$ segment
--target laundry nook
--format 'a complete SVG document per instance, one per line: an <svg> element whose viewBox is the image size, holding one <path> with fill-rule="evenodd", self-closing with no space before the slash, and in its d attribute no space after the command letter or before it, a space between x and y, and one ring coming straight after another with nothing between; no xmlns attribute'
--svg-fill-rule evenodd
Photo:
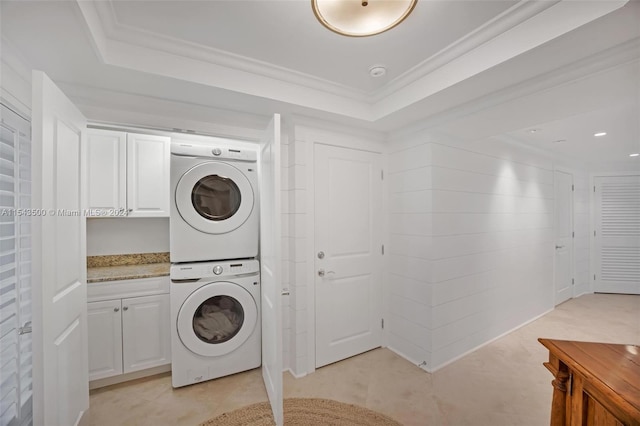
<svg viewBox="0 0 640 426"><path fill-rule="evenodd" d="M385 426L640 425L640 39L640 2L635 0L483 1L412 0L200 1L157 0L46 1L0 1L0 426L169 426L350 425Z"/></svg>

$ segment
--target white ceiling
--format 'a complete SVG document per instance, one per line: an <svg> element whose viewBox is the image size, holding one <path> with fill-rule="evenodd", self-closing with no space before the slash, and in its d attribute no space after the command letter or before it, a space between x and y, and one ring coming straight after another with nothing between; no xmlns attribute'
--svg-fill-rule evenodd
<svg viewBox="0 0 640 426"><path fill-rule="evenodd" d="M640 171L640 158L630 158L629 154L640 153L640 110L637 102L628 104L607 106L603 108L526 128L507 134L515 139L537 148L556 153L565 158L572 158L583 163L595 164L602 161L611 162L618 161L636 165ZM605 136L595 138L594 133L606 132Z"/></svg>
<svg viewBox="0 0 640 426"><path fill-rule="evenodd" d="M367 92L382 86L488 22L517 3L517 0L475 1L419 1L414 10L403 24L392 30L373 37L344 37L327 30L318 23L307 0L276 1L194 1L187 4L183 1L118 1L112 3L116 21L121 25L221 50L286 68ZM385 64L389 70L385 77L377 79L369 77L368 70L374 64Z"/></svg>
<svg viewBox="0 0 640 426"><path fill-rule="evenodd" d="M420 0L413 14L401 26L371 38L345 38L325 29L315 19L307 0L197 1L18 1L0 2L3 45L11 45L31 67L45 71L83 107L96 104L153 115L154 107L172 113L172 100L185 107L181 112L200 116L232 110L266 116L272 112L294 113L372 130L393 131L420 122L423 127L443 123L468 137L501 133L532 146L589 161L604 157L618 158L638 143L638 68L635 64L620 77L593 79L589 86L580 86L592 75L603 75L640 58L640 1L550 1ZM611 129L611 142L620 148L601 150L601 145L590 145L582 134L587 123L602 123L601 127ZM367 76L368 67L375 64L387 65L388 75L378 81ZM536 126L543 130L533 136L525 131ZM550 144L557 139L568 139L564 144ZM608 90L622 95L607 96Z"/></svg>

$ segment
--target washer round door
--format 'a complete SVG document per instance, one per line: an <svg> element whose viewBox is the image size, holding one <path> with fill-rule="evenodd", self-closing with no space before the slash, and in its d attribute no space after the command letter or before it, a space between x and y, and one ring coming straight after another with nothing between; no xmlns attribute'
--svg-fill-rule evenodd
<svg viewBox="0 0 640 426"><path fill-rule="evenodd" d="M258 314L256 303L250 293L239 285L228 282L215 282L200 287L189 296L182 305L177 316L177 326L178 334L183 344L190 350L196 354L204 356L220 356L230 353L242 345L252 334L256 326Z"/></svg>
<svg viewBox="0 0 640 426"><path fill-rule="evenodd" d="M237 168L227 163L219 162L206 162L197 165L187 171L180 179L177 185L175 194L176 206L182 218L191 226L200 231L211 234L223 234L234 230L243 224L249 217L254 207L254 191L247 177Z"/></svg>

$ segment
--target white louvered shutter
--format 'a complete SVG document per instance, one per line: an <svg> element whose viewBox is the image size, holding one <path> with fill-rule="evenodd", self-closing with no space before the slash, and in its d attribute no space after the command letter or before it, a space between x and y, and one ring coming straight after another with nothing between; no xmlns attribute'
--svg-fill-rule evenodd
<svg viewBox="0 0 640 426"><path fill-rule="evenodd" d="M23 425L31 423L32 414L31 349L32 341L30 333L19 334L20 328L31 320L31 220L29 216L14 214L18 209L30 208L31 190L31 157L30 126L28 122L1 104L0 116L2 120L0 127L0 413L0 425Z"/></svg>
<svg viewBox="0 0 640 426"><path fill-rule="evenodd" d="M595 287L595 292L614 293L640 294L640 176L617 176L613 177L595 177L595 246L596 250Z"/></svg>

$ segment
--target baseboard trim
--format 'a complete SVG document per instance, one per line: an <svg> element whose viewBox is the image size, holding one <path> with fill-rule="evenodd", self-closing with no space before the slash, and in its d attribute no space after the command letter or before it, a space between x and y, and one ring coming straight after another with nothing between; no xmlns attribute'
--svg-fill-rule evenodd
<svg viewBox="0 0 640 426"><path fill-rule="evenodd" d="M299 379L304 377L307 376L308 373L298 374L294 373L292 369L290 368L288 368L283 371L286 372L288 371L294 378Z"/></svg>
<svg viewBox="0 0 640 426"><path fill-rule="evenodd" d="M80 414L78 420L75 425L76 426L89 426L90 424L90 407L89 407L81 413Z"/></svg>
<svg viewBox="0 0 640 426"><path fill-rule="evenodd" d="M386 346L386 348L390 350L399 356L410 362L426 372L430 372L427 368L425 363L427 363L427 360L421 361L417 361L408 356L402 352L396 349L391 346Z"/></svg>
<svg viewBox="0 0 640 426"><path fill-rule="evenodd" d="M130 373L94 380L89 382L89 390L93 390L99 388L129 381L146 377L164 373L171 371L171 364L167 364L162 366L154 367L147 369Z"/></svg>
<svg viewBox="0 0 640 426"><path fill-rule="evenodd" d="M515 331L524 326L529 324L534 321L553 311L556 308L554 307L522 323L499 335L467 351L462 354L435 367L427 371L431 373L435 372L440 369L458 360L483 347Z"/></svg>

